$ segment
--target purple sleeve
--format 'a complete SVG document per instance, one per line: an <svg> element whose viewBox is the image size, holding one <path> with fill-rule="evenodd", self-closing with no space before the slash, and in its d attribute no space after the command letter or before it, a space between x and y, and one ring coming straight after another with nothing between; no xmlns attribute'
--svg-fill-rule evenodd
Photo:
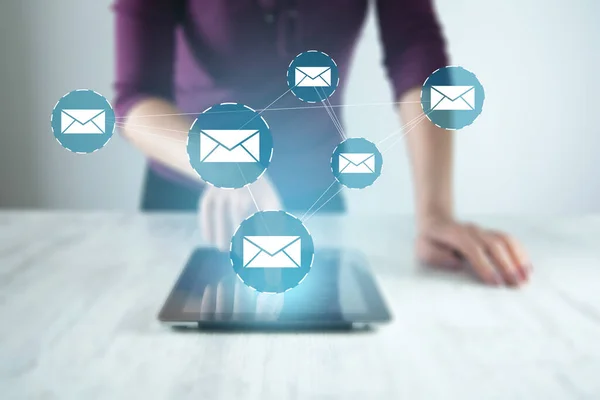
<svg viewBox="0 0 600 400"><path fill-rule="evenodd" d="M384 63L389 77L393 85L395 99L400 99L405 92L416 87L420 87L429 75L435 70L448 64L445 41L431 0L377 0L376 5L380 29L380 34L385 56Z"/></svg>
<svg viewBox="0 0 600 400"><path fill-rule="evenodd" d="M174 0L116 0L113 6L116 16L116 76L115 85L116 97L114 101L116 114L121 117L125 116L133 105L144 97L154 96L172 100L175 29L178 21L178 15L177 8L180 1Z"/></svg>

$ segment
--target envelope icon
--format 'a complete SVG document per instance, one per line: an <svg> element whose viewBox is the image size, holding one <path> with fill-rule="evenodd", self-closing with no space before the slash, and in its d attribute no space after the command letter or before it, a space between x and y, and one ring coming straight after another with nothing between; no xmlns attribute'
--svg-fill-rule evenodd
<svg viewBox="0 0 600 400"><path fill-rule="evenodd" d="M295 67L295 82L297 87L331 87L331 67Z"/></svg>
<svg viewBox="0 0 600 400"><path fill-rule="evenodd" d="M243 266L246 268L300 268L301 264L301 238L298 236L243 236Z"/></svg>
<svg viewBox="0 0 600 400"><path fill-rule="evenodd" d="M104 110L98 109L63 109L61 112L61 134L105 134L106 114Z"/></svg>
<svg viewBox="0 0 600 400"><path fill-rule="evenodd" d="M240 163L259 162L260 156L260 135L258 130L243 130L202 130L200 133L200 162L225 163Z"/></svg>
<svg viewBox="0 0 600 400"><path fill-rule="evenodd" d="M457 111L466 110L470 111L475 109L475 86L432 86L430 100L431 106L431 110L444 110Z"/></svg>
<svg viewBox="0 0 600 400"><path fill-rule="evenodd" d="M339 173L346 173L369 174L375 172L375 158L373 153L339 153Z"/></svg>

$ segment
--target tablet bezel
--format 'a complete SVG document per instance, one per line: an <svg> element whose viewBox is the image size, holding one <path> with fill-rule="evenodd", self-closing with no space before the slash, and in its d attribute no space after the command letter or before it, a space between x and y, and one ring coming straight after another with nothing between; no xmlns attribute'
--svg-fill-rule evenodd
<svg viewBox="0 0 600 400"><path fill-rule="evenodd" d="M344 313L342 319L334 319L329 315L330 319L325 318L328 314L315 314L313 319L311 314L305 314L300 318L296 320L287 315L285 320L279 321L269 321L262 319L255 319L255 314L245 313L236 313L236 320L220 320L213 315L209 318L199 318L200 314L196 312L191 313L182 311L188 296L183 294L192 290L190 285L194 285L196 281L197 265L192 264L192 260L200 257L199 252L213 253L217 251L209 248L197 248L190 256L172 288L158 316L159 321L173 326L202 327L210 329L220 329L220 327L264 327L268 329L275 327L288 327L292 328L305 326L342 328L358 324L384 323L391 320L391 315L382 297L372 274L368 268L368 262L358 251L343 249L322 248L316 250L315 256L339 253L339 257L352 260L348 268L352 268L352 273L357 274L356 281L359 285L368 311L361 313Z"/></svg>

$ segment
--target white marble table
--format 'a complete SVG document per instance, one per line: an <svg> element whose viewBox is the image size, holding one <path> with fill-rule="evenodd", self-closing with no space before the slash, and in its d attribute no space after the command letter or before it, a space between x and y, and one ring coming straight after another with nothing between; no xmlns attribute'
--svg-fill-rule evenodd
<svg viewBox="0 0 600 400"><path fill-rule="evenodd" d="M407 218L357 218L345 221L314 217L308 224L317 242L357 247L368 255L395 320L369 333L237 333L175 332L157 323L156 314L197 240L192 216L22 212L0 212L0 399L242 399L247 400L296 399L600 399L600 216L559 219L545 218L474 218L500 228L510 230L526 244L534 260L535 273L531 285L521 290L485 288L462 276L424 270L413 261L411 220ZM341 224L345 226L343 237L338 233Z"/></svg>

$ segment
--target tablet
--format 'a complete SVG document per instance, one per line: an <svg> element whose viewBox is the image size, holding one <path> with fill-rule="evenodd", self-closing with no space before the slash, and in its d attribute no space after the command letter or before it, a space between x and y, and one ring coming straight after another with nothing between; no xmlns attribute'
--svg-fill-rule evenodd
<svg viewBox="0 0 600 400"><path fill-rule="evenodd" d="M226 316L220 316L202 309L202 299L207 287L226 280L239 280L233 270L228 254L211 249L200 248L193 253L176 282L158 317L160 321L176 326L192 326L197 327L270 325L321 326L321 325L346 326L358 323L366 324L388 322L391 317L369 269L367 261L360 253L353 251L330 249L317 249L311 270L305 279L297 286L278 296L283 296L283 304L275 318L271 315L261 315L259 311L237 313L233 310Z"/></svg>

